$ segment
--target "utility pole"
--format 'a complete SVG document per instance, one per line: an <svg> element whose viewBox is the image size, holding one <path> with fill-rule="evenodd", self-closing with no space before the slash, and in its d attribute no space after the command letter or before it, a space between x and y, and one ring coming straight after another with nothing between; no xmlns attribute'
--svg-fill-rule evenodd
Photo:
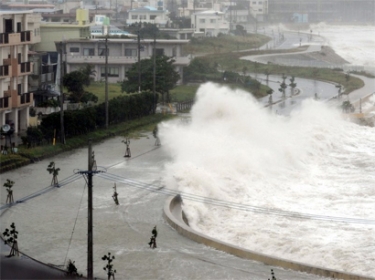
<svg viewBox="0 0 375 280"><path fill-rule="evenodd" d="M87 278L89 279L93 279L93 203L92 199L93 197L92 190L93 186L92 179L93 175L92 171L93 163L93 158L91 140L90 138L88 145L88 172L87 176L88 180L88 244L87 255L88 253L87 260Z"/></svg>
<svg viewBox="0 0 375 280"><path fill-rule="evenodd" d="M138 43L138 91L140 94L141 90L141 76L140 59L140 48L141 50L140 41L140 33L141 21L139 22L138 31L137 41Z"/></svg>
<svg viewBox="0 0 375 280"><path fill-rule="evenodd" d="M154 106L154 112L155 114L156 106L156 73L156 31L154 35L153 52L153 88Z"/></svg>
<svg viewBox="0 0 375 280"><path fill-rule="evenodd" d="M88 210L87 245L87 279L94 279L93 276L93 174L104 172L102 171L98 171L94 154L92 150L92 141L90 138L88 141L88 171L79 171L76 173L84 175L88 186Z"/></svg>
<svg viewBox="0 0 375 280"><path fill-rule="evenodd" d="M108 31L109 33L108 29L107 32L105 40L105 53L106 51L105 58L105 119L106 123L105 124L105 128L108 129L109 120L108 103Z"/></svg>
<svg viewBox="0 0 375 280"><path fill-rule="evenodd" d="M61 40L60 45L60 90L59 102L60 104L60 142L65 145L65 141L64 122L64 110L63 105L64 105L63 86L63 77L64 73L63 56L64 49L63 47L63 43Z"/></svg>

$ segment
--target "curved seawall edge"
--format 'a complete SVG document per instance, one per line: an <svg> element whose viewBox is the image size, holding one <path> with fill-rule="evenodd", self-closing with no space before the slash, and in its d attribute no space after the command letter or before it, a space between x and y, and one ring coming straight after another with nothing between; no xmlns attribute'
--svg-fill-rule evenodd
<svg viewBox="0 0 375 280"><path fill-rule="evenodd" d="M188 222L183 213L182 208L182 199L180 195L176 195L167 199L164 206L163 215L167 222L180 234L194 241L214 248L239 257L256 261L261 262L267 265L279 267L286 269L313 274L318 276L339 279L362 280L366 280L375 279L373 278L325 268L312 266L308 264L300 263L284 259L274 257L266 255L242 248L210 237L194 230L188 226Z"/></svg>

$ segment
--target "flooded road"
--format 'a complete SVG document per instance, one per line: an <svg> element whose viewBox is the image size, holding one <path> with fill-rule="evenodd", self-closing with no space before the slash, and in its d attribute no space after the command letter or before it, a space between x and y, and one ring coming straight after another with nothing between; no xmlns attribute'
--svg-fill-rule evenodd
<svg viewBox="0 0 375 280"><path fill-rule="evenodd" d="M166 144L156 148L153 136L145 132L144 137L131 140L130 146L132 158L124 158L125 148L122 137L115 137L93 146L98 169L106 172L107 177L116 177L116 182L95 176L93 181L94 207L94 276L105 279L104 262L100 259L109 252L115 256L114 267L117 271L116 278L122 279L267 279L271 277L269 266L235 257L194 242L182 237L163 220L162 210L167 196L161 192L149 192L147 186L156 186L162 191L161 172L165 163L169 161L164 149ZM2 185L8 178L14 181L14 197L16 201L36 193L40 195L1 211L1 231L14 222L19 232L19 247L21 251L43 262L62 267L66 266L69 259L75 262L79 273L86 274L87 230L87 188L85 179L80 175L76 174L78 170L87 170L88 148L82 148L47 159L1 175ZM46 168L51 161L55 162L57 168L61 169L58 176L59 183L67 185L42 193L41 191L49 188L52 179ZM281 279L318 279L315 276L273 268L277 277ZM150 249L148 244L152 228L156 225L158 229L157 249ZM114 182L116 184L120 205L116 206L112 199ZM1 203L3 207L6 198L2 189Z"/></svg>

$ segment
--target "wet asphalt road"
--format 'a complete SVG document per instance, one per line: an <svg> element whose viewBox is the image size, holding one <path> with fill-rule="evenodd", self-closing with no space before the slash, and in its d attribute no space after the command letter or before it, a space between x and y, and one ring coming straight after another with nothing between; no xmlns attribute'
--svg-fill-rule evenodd
<svg viewBox="0 0 375 280"><path fill-rule="evenodd" d="M162 190L162 172L164 164L170 160L165 151L167 143L158 148L154 146L155 141L149 133L138 139L132 139L130 146L133 158L124 158L125 146L121 141L123 137L116 137L93 146L98 167L116 180L104 179L97 174L94 178L94 276L105 279L104 263L100 258L109 251L116 256L114 263L117 279L267 279L271 277L270 268L274 269L277 279L317 279L318 277L308 274L289 271L238 258L191 241L181 236L163 220L162 211L166 197L162 192L149 192L144 188L149 185L157 186ZM87 194L87 188L81 175L74 175L77 170L87 170L88 149L84 148L58 155L56 157L38 162L1 175L1 184L8 178L14 181L14 200L19 200L48 187L52 180L46 169L51 160L61 169L58 178L60 183L65 185L15 205L1 213L1 231L15 221L19 235L19 249L38 260L63 268L69 259L74 260L80 273L86 274ZM148 243L152 229L156 224L158 228L158 248L153 250L148 247ZM112 199L114 180L116 184L120 205L116 206ZM4 204L5 196L1 195L1 204Z"/></svg>

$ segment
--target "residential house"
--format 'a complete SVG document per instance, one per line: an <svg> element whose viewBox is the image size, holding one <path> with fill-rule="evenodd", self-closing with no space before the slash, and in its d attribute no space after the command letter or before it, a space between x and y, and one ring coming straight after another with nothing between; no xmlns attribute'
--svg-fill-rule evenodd
<svg viewBox="0 0 375 280"><path fill-rule="evenodd" d="M196 13L192 15L191 20L192 27L195 31L195 33L202 33L206 36L210 37L214 37L221 33L225 34L229 33L230 27L229 22L225 18L225 14L222 12L210 10L211 11L205 11Z"/></svg>
<svg viewBox="0 0 375 280"><path fill-rule="evenodd" d="M236 24L245 24L249 22L252 17L249 6L245 6L244 3L234 3L237 5L233 5L226 8L225 13L225 19L229 22L231 23L231 29L235 29ZM245 3L248 5L248 2Z"/></svg>
<svg viewBox="0 0 375 280"><path fill-rule="evenodd" d="M268 15L268 1L266 0L250 0L250 12L253 17L258 21L265 21Z"/></svg>
<svg viewBox="0 0 375 280"><path fill-rule="evenodd" d="M9 124L14 124L14 131L17 133L26 130L29 124L29 108L34 104L33 94L29 89L29 75L31 75L33 70L33 65L29 60L29 50L31 45L40 42L40 15L35 14L31 11L0 11L0 125Z"/></svg>
<svg viewBox="0 0 375 280"><path fill-rule="evenodd" d="M162 28L167 27L170 22L169 13L167 10L154 8L155 7L146 6L144 7L130 10L128 14L128 18L125 22L129 25L140 22L143 23L150 23Z"/></svg>
<svg viewBox="0 0 375 280"><path fill-rule="evenodd" d="M220 11L222 10L222 3L221 3L217 1L197 0L182 0L180 5L179 6L178 10L180 18L181 17L190 17L194 14L200 12L211 10Z"/></svg>

